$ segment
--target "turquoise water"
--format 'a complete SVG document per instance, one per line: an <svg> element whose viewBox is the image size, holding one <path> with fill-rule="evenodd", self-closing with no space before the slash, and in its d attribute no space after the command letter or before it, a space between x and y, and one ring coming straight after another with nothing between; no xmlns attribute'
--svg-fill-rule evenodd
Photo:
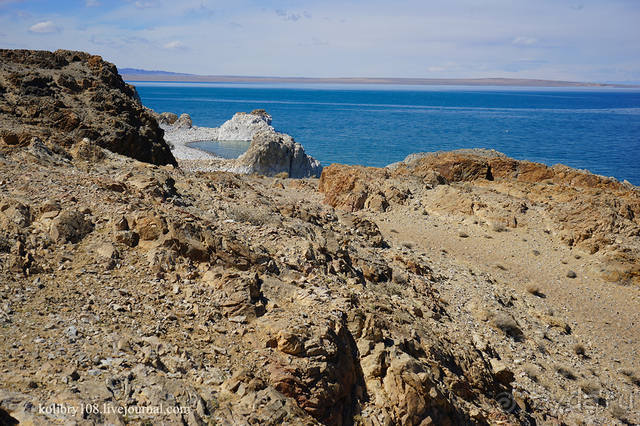
<svg viewBox="0 0 640 426"><path fill-rule="evenodd" d="M189 146L210 152L222 158L229 159L237 158L245 152L249 148L250 142L240 141L204 141L192 143Z"/></svg>
<svg viewBox="0 0 640 426"><path fill-rule="evenodd" d="M273 125L277 130L290 134L324 165L336 163L382 166L404 159L409 153L475 147L495 149L515 158L536 161L551 165L559 163L640 184L640 91L617 89L558 89L385 86L226 84L135 83L144 105L157 111L188 112L197 126L218 127L236 112L264 108L273 116Z"/></svg>

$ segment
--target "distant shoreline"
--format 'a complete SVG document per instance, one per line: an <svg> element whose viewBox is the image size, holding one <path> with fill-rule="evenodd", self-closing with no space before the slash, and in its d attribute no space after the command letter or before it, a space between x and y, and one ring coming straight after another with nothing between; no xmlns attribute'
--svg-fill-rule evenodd
<svg viewBox="0 0 640 426"><path fill-rule="evenodd" d="M167 82L198 83L276 83L319 84L357 84L406 85L478 86L533 87L576 87L607 88L640 88L640 86L636 85L611 84L530 79L490 78L468 79L441 79L419 78L321 78L287 77L234 76L211 76L164 74L159 72L131 73L124 72L122 76L124 80L134 82Z"/></svg>

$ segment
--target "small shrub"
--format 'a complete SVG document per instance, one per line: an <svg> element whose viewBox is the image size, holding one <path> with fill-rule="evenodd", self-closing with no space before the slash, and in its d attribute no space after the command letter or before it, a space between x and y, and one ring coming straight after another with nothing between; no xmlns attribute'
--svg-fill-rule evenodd
<svg viewBox="0 0 640 426"><path fill-rule="evenodd" d="M583 382L581 383L580 384L580 388L584 394L588 395L589 396L597 396L601 389L600 385L596 383L590 382Z"/></svg>
<svg viewBox="0 0 640 426"><path fill-rule="evenodd" d="M630 423L627 418L627 411L617 403L612 403L608 406L612 416L617 419L624 423L630 424Z"/></svg>
<svg viewBox="0 0 640 426"><path fill-rule="evenodd" d="M512 338L517 341L521 341L523 337L523 333L519 326L515 320L509 316L505 314L497 315L493 318L493 325L501 330L508 336Z"/></svg>
<svg viewBox="0 0 640 426"><path fill-rule="evenodd" d="M574 373L569 369L565 367L559 366L557 367L556 368L556 372L560 375L569 380L576 380L576 377Z"/></svg>
<svg viewBox="0 0 640 426"><path fill-rule="evenodd" d="M626 376L632 384L633 384L640 387L640 378L637 377L634 372L633 372L629 370L624 370L620 373Z"/></svg>
<svg viewBox="0 0 640 426"><path fill-rule="evenodd" d="M583 356L583 358L586 354L586 348L581 344L576 344L573 346L573 350L576 355Z"/></svg>
<svg viewBox="0 0 640 426"><path fill-rule="evenodd" d="M533 284L529 284L526 288L526 291L531 294L535 296L543 298L545 297L544 293L542 293L540 289L537 285Z"/></svg>

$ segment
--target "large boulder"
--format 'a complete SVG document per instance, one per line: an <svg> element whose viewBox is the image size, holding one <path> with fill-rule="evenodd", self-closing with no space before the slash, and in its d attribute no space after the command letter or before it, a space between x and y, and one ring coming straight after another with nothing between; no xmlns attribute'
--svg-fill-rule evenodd
<svg viewBox="0 0 640 426"><path fill-rule="evenodd" d="M231 119L227 121L219 128L218 135L218 140L223 141L251 141L258 132L265 131L274 130L271 125L272 117L263 110L255 110L250 113L238 112Z"/></svg>
<svg viewBox="0 0 640 426"><path fill-rule="evenodd" d="M281 173L285 173L292 178L319 177L322 171L322 167L318 161L306 154L302 145L294 141L291 136L270 130L259 132L254 136L247 151L236 160L238 170L245 173L256 173L268 176L274 176Z"/></svg>
<svg viewBox="0 0 640 426"><path fill-rule="evenodd" d="M68 147L86 138L92 143L109 150L142 161L160 165L177 164L167 144L163 138L164 133L151 113L142 106L135 88L122 80L115 65L104 61L101 57L82 52L59 50L54 52L42 51L0 49L0 136L5 145L23 146L36 137L46 142Z"/></svg>

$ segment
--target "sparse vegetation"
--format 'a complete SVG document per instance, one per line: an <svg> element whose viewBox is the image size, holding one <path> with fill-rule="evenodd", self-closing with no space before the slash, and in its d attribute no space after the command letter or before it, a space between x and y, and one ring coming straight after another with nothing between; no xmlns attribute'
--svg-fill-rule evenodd
<svg viewBox="0 0 640 426"><path fill-rule="evenodd" d="M499 314L493 317L493 325L502 331L508 336L518 341L523 338L523 333L520 327L514 319L510 316L506 314Z"/></svg>
<svg viewBox="0 0 640 426"><path fill-rule="evenodd" d="M584 345L578 343L573 346L573 350L576 355L583 356L583 357L586 356L586 349L584 346Z"/></svg>
<svg viewBox="0 0 640 426"><path fill-rule="evenodd" d="M572 371L567 367L561 366L557 366L556 368L556 372L561 376L569 380L576 380L577 378L573 371Z"/></svg>
<svg viewBox="0 0 640 426"><path fill-rule="evenodd" d="M627 377L630 382L631 383L635 385L640 387L640 378L633 372L629 370L622 370L621 373L622 374Z"/></svg>
<svg viewBox="0 0 640 426"><path fill-rule="evenodd" d="M609 411L611 412L612 416L624 423L629 424L631 424L630 423L627 418L628 415L627 410L622 407L618 404L614 402L609 405Z"/></svg>
<svg viewBox="0 0 640 426"><path fill-rule="evenodd" d="M544 298L545 296L538 285L534 284L530 284L526 286L526 291L531 294L538 297Z"/></svg>
<svg viewBox="0 0 640 426"><path fill-rule="evenodd" d="M594 397L598 395L601 389L601 386L597 383L584 381L579 384L580 388L584 394Z"/></svg>

